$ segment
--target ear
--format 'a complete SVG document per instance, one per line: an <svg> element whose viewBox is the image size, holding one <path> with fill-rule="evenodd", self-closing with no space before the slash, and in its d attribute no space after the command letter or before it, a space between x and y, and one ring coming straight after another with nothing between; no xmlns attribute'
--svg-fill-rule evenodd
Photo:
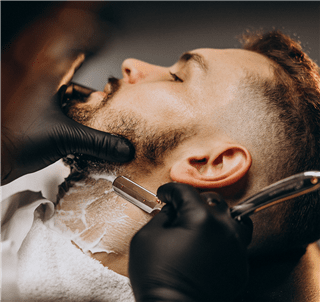
<svg viewBox="0 0 320 302"><path fill-rule="evenodd" d="M199 188L219 188L231 185L238 181L247 173L250 168L252 161L249 151L244 146L232 144L224 143L216 147L211 150L207 151L202 150L194 151L192 155L187 155L181 160L173 164L170 173L171 180L182 183L186 183Z"/></svg>

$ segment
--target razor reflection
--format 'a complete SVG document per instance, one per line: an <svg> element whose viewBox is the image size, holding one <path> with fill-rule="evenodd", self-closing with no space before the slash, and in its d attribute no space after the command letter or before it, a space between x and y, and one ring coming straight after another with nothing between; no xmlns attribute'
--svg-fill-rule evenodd
<svg viewBox="0 0 320 302"><path fill-rule="evenodd" d="M310 171L294 175L279 181L263 189L258 193L245 200L240 204L233 207L230 210L231 215L234 219L239 220L243 217L249 216L257 212L279 203L320 189L320 172L316 171ZM139 185L125 177L121 176L115 179L113 183L113 189L117 194L148 213L161 209L164 203L159 200L156 195Z"/></svg>

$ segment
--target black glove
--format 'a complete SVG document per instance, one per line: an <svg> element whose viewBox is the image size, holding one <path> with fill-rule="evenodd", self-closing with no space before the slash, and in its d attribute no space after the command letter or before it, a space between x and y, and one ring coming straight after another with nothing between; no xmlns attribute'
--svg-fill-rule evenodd
<svg viewBox="0 0 320 302"><path fill-rule="evenodd" d="M248 277L248 268L246 250L246 246L250 243L252 234L252 224L250 219L244 223L240 223L231 218L228 206L217 193L204 193L200 194L192 187L186 184L170 183L159 188L157 195L162 201L167 203L157 215L133 237L130 248L129 269L129 274L136 300L140 301L230 301L241 292L245 285Z"/></svg>
<svg viewBox="0 0 320 302"><path fill-rule="evenodd" d="M59 92L53 99L39 92L38 98L34 99L26 98L17 107L10 103L12 116L3 119L2 130L2 184L6 184L15 179L25 174L37 171L55 162L61 158L71 153L79 153L93 156L105 160L114 162L126 162L133 158L134 150L130 142L122 138L86 127L74 121L66 116L61 109L60 99L67 86L62 86Z"/></svg>

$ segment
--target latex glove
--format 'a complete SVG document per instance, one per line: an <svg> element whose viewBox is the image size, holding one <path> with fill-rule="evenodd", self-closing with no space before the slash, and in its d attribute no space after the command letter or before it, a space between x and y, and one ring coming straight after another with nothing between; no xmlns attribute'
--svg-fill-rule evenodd
<svg viewBox="0 0 320 302"><path fill-rule="evenodd" d="M25 174L37 171L55 162L61 158L71 153L79 153L93 156L105 160L115 162L125 162L131 160L134 155L134 149L130 142L114 135L92 129L82 125L67 117L63 112L61 108L61 99L67 86L63 85L60 90L54 97L50 97L50 91L42 89L41 84L37 86L38 91L26 92L22 100L21 97L11 100L2 120L2 185L7 183ZM75 70L78 66L71 68L60 83L68 82L72 77Z"/></svg>
<svg viewBox="0 0 320 302"><path fill-rule="evenodd" d="M251 240L252 232L252 224L250 219L244 224L238 222L231 218L227 205L217 193L204 193L200 195L193 187L185 184L169 183L159 188L157 194L160 199L167 203L157 215L135 235L131 243L129 263L129 274L136 301L231 301L245 286L248 276L248 269L246 247Z"/></svg>

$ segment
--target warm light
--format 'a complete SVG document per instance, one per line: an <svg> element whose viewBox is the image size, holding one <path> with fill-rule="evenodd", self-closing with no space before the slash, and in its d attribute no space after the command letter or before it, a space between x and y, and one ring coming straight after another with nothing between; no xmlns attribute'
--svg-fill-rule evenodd
<svg viewBox="0 0 320 302"><path fill-rule="evenodd" d="M311 183L313 184L317 184L318 183L318 179L316 177L312 177L314 178L311 178Z"/></svg>

